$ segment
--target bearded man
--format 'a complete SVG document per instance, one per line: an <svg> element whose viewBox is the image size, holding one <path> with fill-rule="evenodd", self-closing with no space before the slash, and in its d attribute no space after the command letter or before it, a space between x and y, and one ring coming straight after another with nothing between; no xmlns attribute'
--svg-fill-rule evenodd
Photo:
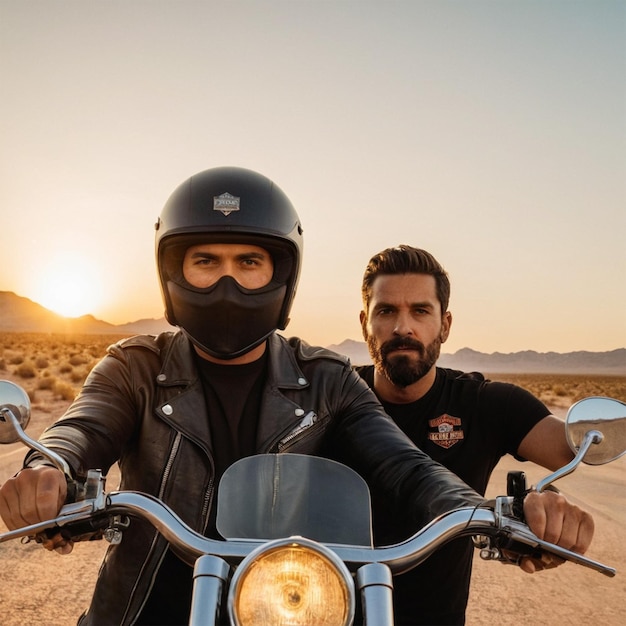
<svg viewBox="0 0 626 626"><path fill-rule="evenodd" d="M466 373L436 366L441 346L448 338L453 317L449 310L450 281L442 265L427 251L402 244L372 256L365 271L362 286L363 309L360 314L361 327L374 364L355 368L374 391L388 414L415 444L435 460L454 472L476 491L484 495L491 473L502 456L508 453L521 461L529 460L551 470L561 467L574 458L566 439L564 422L550 413L547 407L527 391L515 385L489 381L480 373ZM464 624L469 591L473 551L471 539L462 538L448 544L419 567L394 578L394 612L396 625L445 624ZM412 534L405 518L390 510L387 504L374 498L374 530L377 544L386 545L401 541ZM526 559L520 566L530 574L541 565Z"/></svg>

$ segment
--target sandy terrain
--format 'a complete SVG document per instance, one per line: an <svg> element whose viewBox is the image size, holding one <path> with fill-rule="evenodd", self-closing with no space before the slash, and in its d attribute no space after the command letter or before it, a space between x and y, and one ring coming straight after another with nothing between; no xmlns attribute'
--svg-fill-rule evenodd
<svg viewBox="0 0 626 626"><path fill-rule="evenodd" d="M468 625L515 624L551 625L555 624L621 626L626 608L626 457L610 465L599 467L585 466L559 483L561 490L593 513L596 524L596 535L588 556L617 568L617 577L609 578L591 570L568 563L557 569L530 576L511 566L476 560L468 618ZM49 626L66 626L74 623L87 604L106 544L98 542L77 545L71 555L65 556L47 552L35 544L22 545L15 541L0 545L0 625L5 626L25 626L45 624ZM20 466L23 450L18 444L0 448L0 483L13 474ZM29 434L35 438L44 426L63 411L65 402L47 406L46 412L34 408ZM512 460L503 460L492 479L489 495L493 496L505 489L507 469L517 464ZM530 481L535 482L545 474L540 468L523 464ZM115 478L111 477L109 488L115 488ZM0 531L6 530L0 522Z"/></svg>

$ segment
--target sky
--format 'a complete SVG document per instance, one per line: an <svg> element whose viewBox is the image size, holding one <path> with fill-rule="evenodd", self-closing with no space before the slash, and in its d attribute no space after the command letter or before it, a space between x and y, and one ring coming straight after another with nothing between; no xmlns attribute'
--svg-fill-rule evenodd
<svg viewBox="0 0 626 626"><path fill-rule="evenodd" d="M205 0L0 0L0 291L11 291L67 315L90 314L115 324L164 315L154 262L154 224L170 193L189 176L213 166L236 165L259 171L280 186L294 203L304 226L305 252L298 293L286 333L325 346L360 337L360 281L369 258L382 249L403 243L427 249L441 261L451 278L452 332L442 351L452 353L466 346L484 352L610 350L626 346L626 0L217 1Z"/></svg>

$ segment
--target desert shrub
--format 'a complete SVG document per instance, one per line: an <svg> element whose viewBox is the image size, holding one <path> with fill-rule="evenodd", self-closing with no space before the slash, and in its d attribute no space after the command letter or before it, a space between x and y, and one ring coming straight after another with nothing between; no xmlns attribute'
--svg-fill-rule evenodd
<svg viewBox="0 0 626 626"><path fill-rule="evenodd" d="M9 363L12 365L19 365L24 362L24 357L20 354L13 356L9 358Z"/></svg>
<svg viewBox="0 0 626 626"><path fill-rule="evenodd" d="M68 383L61 381L57 381L54 386L53 391L56 396L61 399L68 401L72 401L76 395L76 391L74 387Z"/></svg>
<svg viewBox="0 0 626 626"><path fill-rule="evenodd" d="M63 374L69 373L73 371L73 367L70 363L66 362L64 362L59 365L59 371L62 375Z"/></svg>
<svg viewBox="0 0 626 626"><path fill-rule="evenodd" d="M76 369L71 372L70 376L70 380L74 383L83 383L87 376L88 372L84 369Z"/></svg>
<svg viewBox="0 0 626 626"><path fill-rule="evenodd" d="M35 359L35 367L40 370L49 367L49 360L44 356L40 356Z"/></svg>
<svg viewBox="0 0 626 626"><path fill-rule="evenodd" d="M101 345L93 345L89 347L88 351L91 356L92 357L99 360L104 354L106 350L106 348Z"/></svg>
<svg viewBox="0 0 626 626"><path fill-rule="evenodd" d="M618 375L537 374L495 374L488 376L493 380L499 380L513 383L525 388L537 397L548 404L558 397L560 403L567 405L589 396L608 396L626 402L626 377Z"/></svg>
<svg viewBox="0 0 626 626"><path fill-rule="evenodd" d="M6 363L5 359L0 359L0 371L2 371L6 370Z"/></svg>
<svg viewBox="0 0 626 626"><path fill-rule="evenodd" d="M69 363L74 366L83 365L87 362L87 359L83 356L79 354L73 354L69 359Z"/></svg>
<svg viewBox="0 0 626 626"><path fill-rule="evenodd" d="M37 374L36 370L34 366L31 362L23 362L14 370L14 374L22 378L34 378Z"/></svg>
<svg viewBox="0 0 626 626"><path fill-rule="evenodd" d="M41 390L53 390L55 385L57 381L55 377L49 375L45 375L47 376L40 377L37 383L37 388Z"/></svg>

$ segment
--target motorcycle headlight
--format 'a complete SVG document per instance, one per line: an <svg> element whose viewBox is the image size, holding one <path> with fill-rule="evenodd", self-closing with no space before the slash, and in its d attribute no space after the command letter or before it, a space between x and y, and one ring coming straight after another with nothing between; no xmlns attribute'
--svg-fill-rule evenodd
<svg viewBox="0 0 626 626"><path fill-rule="evenodd" d="M353 621L355 602L354 585L350 572L334 552L322 545L306 539L293 537L267 543L248 555L236 570L231 583L228 605L232 623L238 626L309 626L346 626Z"/></svg>

